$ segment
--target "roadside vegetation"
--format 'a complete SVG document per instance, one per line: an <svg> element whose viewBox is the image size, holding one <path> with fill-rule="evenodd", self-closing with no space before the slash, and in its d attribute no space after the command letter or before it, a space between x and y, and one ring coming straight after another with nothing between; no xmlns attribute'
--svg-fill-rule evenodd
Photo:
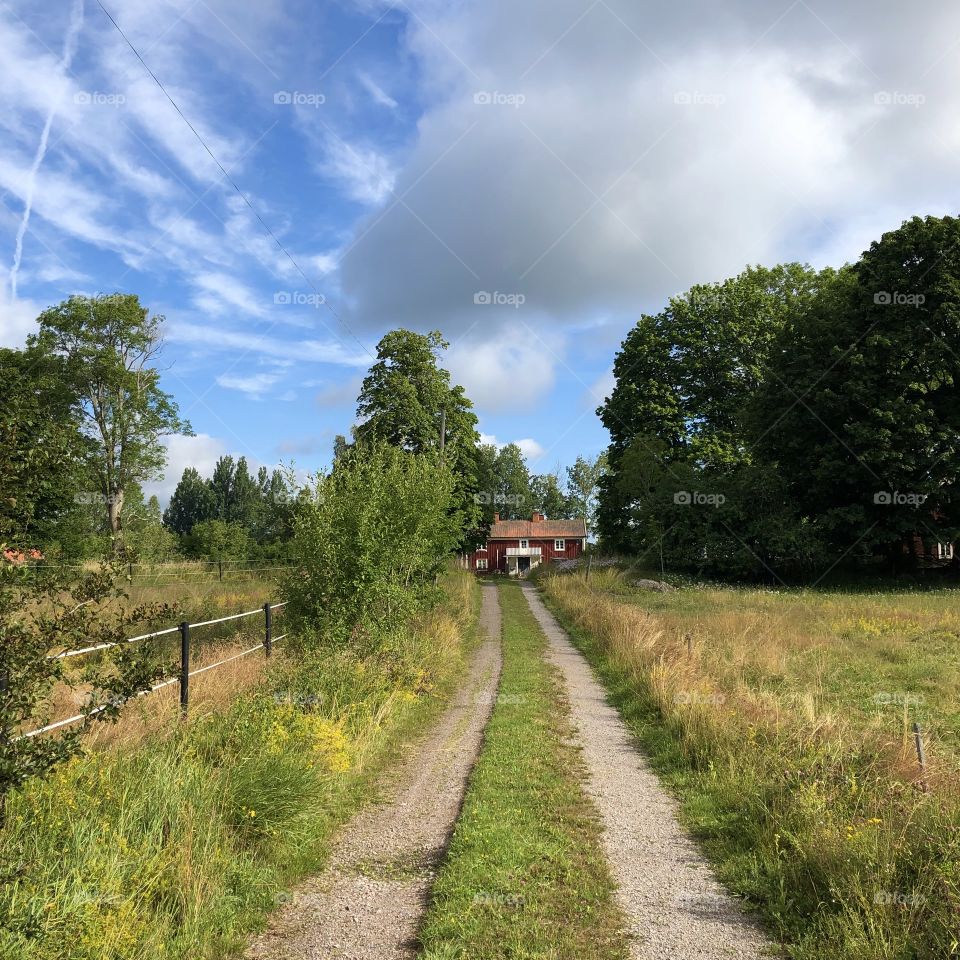
<svg viewBox="0 0 960 960"><path fill-rule="evenodd" d="M722 881L753 903L795 960L907 960L960 956L960 781L956 707L960 666L957 650L960 603L951 592L854 594L689 587L662 594L637 591L617 569L542 578L546 598L597 670L667 786L679 795L685 820L702 842ZM912 722L920 720L930 766L921 778L912 737Z"/></svg>
<svg viewBox="0 0 960 960"><path fill-rule="evenodd" d="M613 897L613 883L600 846L600 825L582 786L583 766L574 745L559 680L544 658L546 641L517 584L499 587L503 619L503 668L499 693L445 863L435 882L431 907L422 928L423 956L431 960L536 957L576 960L620 960L627 956L622 919Z"/></svg>

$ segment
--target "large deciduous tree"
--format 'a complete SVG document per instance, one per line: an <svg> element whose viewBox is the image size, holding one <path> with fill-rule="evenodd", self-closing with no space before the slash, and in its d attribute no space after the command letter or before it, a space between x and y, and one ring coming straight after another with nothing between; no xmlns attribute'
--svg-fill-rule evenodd
<svg viewBox="0 0 960 960"><path fill-rule="evenodd" d="M92 297L74 296L40 315L40 332L30 340L31 347L50 351L65 360L65 372L84 434L93 442L88 446L87 468L106 504L106 516L116 549L121 547L122 515L125 488L158 477L166 460L161 440L165 435L190 432L189 424L181 419L173 399L159 387L159 371L153 367L161 346L161 316L150 314L135 295L117 293Z"/></svg>
<svg viewBox="0 0 960 960"><path fill-rule="evenodd" d="M180 536L188 535L196 524L213 518L216 510L216 500L210 484L202 478L194 467L186 467L163 516L164 524Z"/></svg>
<svg viewBox="0 0 960 960"><path fill-rule="evenodd" d="M477 418L461 386L451 384L450 373L438 364L438 355L449 346L437 330L425 335L402 329L388 332L377 345L377 358L363 382L357 408L358 424L354 430L355 440L367 444L384 441L412 453L421 454L441 451L455 478L456 486L453 503L459 512L465 532L476 526L481 513L475 495L477 491Z"/></svg>

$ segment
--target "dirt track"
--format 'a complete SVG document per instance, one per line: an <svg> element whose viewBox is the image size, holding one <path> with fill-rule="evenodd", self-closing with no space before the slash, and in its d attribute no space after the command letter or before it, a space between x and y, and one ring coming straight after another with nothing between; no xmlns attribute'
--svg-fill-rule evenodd
<svg viewBox="0 0 960 960"><path fill-rule="evenodd" d="M354 960L388 960L415 956L414 940L434 876L458 816L468 777L480 748L483 732L494 702L501 668L499 605L495 586L483 587L481 624L487 636L474 656L467 679L437 725L403 765L385 802L365 808L339 835L326 870L299 887L273 917L269 929L252 942L246 954L248 960L324 960L335 958Z"/></svg>
<svg viewBox="0 0 960 960"><path fill-rule="evenodd" d="M570 701L572 717L590 776L587 787L604 824L604 851L619 887L617 899L630 922L632 931L631 955L641 960L752 960L769 955L772 945L736 901L718 885L707 862L678 824L676 806L635 746L634 738L607 698L588 665L531 586L523 586L527 601L550 643L550 657L564 677Z"/></svg>

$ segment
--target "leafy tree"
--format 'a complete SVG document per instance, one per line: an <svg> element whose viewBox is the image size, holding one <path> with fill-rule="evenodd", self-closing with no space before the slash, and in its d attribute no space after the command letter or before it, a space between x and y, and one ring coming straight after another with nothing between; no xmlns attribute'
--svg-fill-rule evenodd
<svg viewBox="0 0 960 960"><path fill-rule="evenodd" d="M366 443L382 440L412 453L443 452L456 480L456 491L453 502L467 530L477 525L480 512L474 496L477 491L477 419L461 386L452 386L449 372L438 365L438 354L449 346L438 331L425 335L402 329L388 332L378 344L376 361L363 381L357 409L358 426L354 430L355 440Z"/></svg>
<svg viewBox="0 0 960 960"><path fill-rule="evenodd" d="M261 501L261 492L256 480L250 474L246 457L240 457L236 464L229 501L227 505L227 519L252 531L258 527L260 521Z"/></svg>
<svg viewBox="0 0 960 960"><path fill-rule="evenodd" d="M318 475L313 491L299 504L295 524L294 547L298 569L286 584L291 610L308 631L318 631L323 639L341 643L377 632L396 630L418 606L457 542L461 524L453 503L455 480L449 465L436 450L417 455L377 440L374 444L358 443L347 456L337 461L330 473Z"/></svg>
<svg viewBox="0 0 960 960"><path fill-rule="evenodd" d="M542 513L550 519L561 519L568 518L574 515L575 509L568 496L561 487L559 476L555 472L539 475L530 476L530 485L531 509Z"/></svg>
<svg viewBox="0 0 960 960"><path fill-rule="evenodd" d="M567 468L568 488L568 508L574 515L585 519L588 531L594 531L596 524L596 509L601 479L607 469L607 454L601 453L592 460L579 456L573 466Z"/></svg>
<svg viewBox="0 0 960 960"><path fill-rule="evenodd" d="M960 394L960 220L952 217L914 218L872 244L854 266L840 273L812 310L801 313L783 332L766 387L757 394L753 411L755 447L770 467L789 479L789 495L799 517L818 524L836 552L884 553L895 562L915 532L932 541L951 541L960 536Z"/></svg>
<svg viewBox="0 0 960 960"><path fill-rule="evenodd" d="M227 521L231 519L232 508L234 493L234 478L236 467L233 457L229 455L220 456L215 466L210 482L210 486L214 499L214 516L220 520Z"/></svg>
<svg viewBox="0 0 960 960"><path fill-rule="evenodd" d="M86 448L72 415L74 398L65 383L63 360L35 345L24 351L0 349L0 372L4 385L4 399L0 407L0 538L21 547L38 547L57 537L57 524L75 508L77 490L82 486L82 460Z"/></svg>
<svg viewBox="0 0 960 960"><path fill-rule="evenodd" d="M129 645L121 643L134 625L151 624L170 616L169 609L161 604L131 608L119 586L120 568L106 566L73 582L41 570L31 569L29 561L7 559L0 549L0 674L5 680L0 686L0 825L6 796L32 778L41 777L80 751L82 735L96 722L116 719L123 704L167 673L148 643ZM54 687L64 685L73 691L83 720L53 736L17 739L19 732L47 724ZM101 643L119 644L84 671L65 671L66 661L49 655Z"/></svg>
<svg viewBox="0 0 960 960"><path fill-rule="evenodd" d="M171 530L181 536L188 535L196 524L213 518L216 510L216 499L211 485L203 479L194 467L186 467L163 516L163 522Z"/></svg>
<svg viewBox="0 0 960 960"><path fill-rule="evenodd" d="M117 549L120 545L124 492L128 485L157 477L165 462L165 451L160 441L167 434L189 432L189 424L179 418L176 402L159 388L159 372L150 365L157 357L161 344L160 329L163 317L149 314L135 295L115 294L91 297L75 296L45 311L39 318L40 332L29 340L30 347L50 351L66 360L65 372L84 434L93 441L88 447L87 466L105 500L107 520Z"/></svg>
<svg viewBox="0 0 960 960"><path fill-rule="evenodd" d="M226 522L218 519L213 519L196 523L186 540L186 548L191 555L212 562L247 559L250 548L250 538L246 529L239 524Z"/></svg>
<svg viewBox="0 0 960 960"><path fill-rule="evenodd" d="M750 462L748 415L753 396L765 381L768 358L785 323L817 296L823 278L813 270L796 263L771 268L753 267L722 283L696 286L683 295L671 298L666 308L655 316L644 315L626 338L614 362L615 388L597 412L612 436L608 456L609 476L600 480L597 521L603 539L616 549L630 540L626 507L630 499L618 478L625 451L636 442L659 441L658 454L668 467L691 464L706 470L731 470Z"/></svg>

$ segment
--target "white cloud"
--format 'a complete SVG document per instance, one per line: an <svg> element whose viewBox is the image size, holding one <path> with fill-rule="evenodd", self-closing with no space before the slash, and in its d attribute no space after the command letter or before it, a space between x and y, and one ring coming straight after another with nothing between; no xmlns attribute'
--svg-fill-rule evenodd
<svg viewBox="0 0 960 960"><path fill-rule="evenodd" d="M220 386L225 388L239 391L251 397L258 399L281 379L281 373L260 373L251 375L233 374L222 374L216 377L216 383Z"/></svg>
<svg viewBox="0 0 960 960"><path fill-rule="evenodd" d="M549 345L532 329L523 325L499 331L486 329L482 333L475 332L466 338L452 342L447 359L454 380L463 386L468 397L479 407L486 411L523 413L543 398L553 387L555 376L555 351L562 350L562 341L552 334L553 345ZM476 307L485 310L493 307Z"/></svg>
<svg viewBox="0 0 960 960"><path fill-rule="evenodd" d="M340 137L329 132L325 140L325 157L320 166L322 172L342 185L350 197L363 203L377 205L390 195L394 187L396 175L388 158L373 147L349 143Z"/></svg>
<svg viewBox="0 0 960 960"><path fill-rule="evenodd" d="M533 438L523 438L514 441L521 451L532 469L536 469L536 461L540 459L546 452L545 448Z"/></svg>
<svg viewBox="0 0 960 960"><path fill-rule="evenodd" d="M0 346L11 348L22 348L28 335L37 331L36 319L45 307L34 301L22 299L12 301L0 302Z"/></svg>
<svg viewBox="0 0 960 960"><path fill-rule="evenodd" d="M393 109L398 108L398 102L388 94L365 72L362 71L358 73L358 77L362 85L377 104Z"/></svg>

